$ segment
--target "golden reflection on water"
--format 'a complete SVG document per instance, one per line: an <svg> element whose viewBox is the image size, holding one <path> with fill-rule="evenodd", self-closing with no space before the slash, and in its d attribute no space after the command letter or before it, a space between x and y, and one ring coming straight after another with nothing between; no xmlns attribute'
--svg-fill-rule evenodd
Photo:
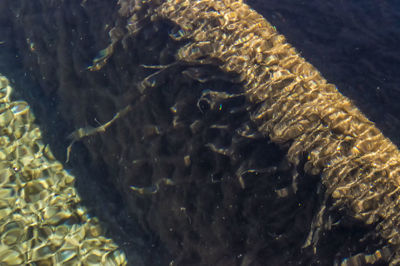
<svg viewBox="0 0 400 266"><path fill-rule="evenodd" d="M74 177L64 170L62 164L55 159L47 145L43 144L39 128L34 123L34 118L27 103L22 101L9 101L12 90L5 77L0 76L0 204L0 262L9 265L19 265L31 263L54 265L77 265L81 263L87 264L126 265L125 256L113 241L103 236L103 230L97 218L90 217L85 208L79 205L80 199L74 187Z"/></svg>

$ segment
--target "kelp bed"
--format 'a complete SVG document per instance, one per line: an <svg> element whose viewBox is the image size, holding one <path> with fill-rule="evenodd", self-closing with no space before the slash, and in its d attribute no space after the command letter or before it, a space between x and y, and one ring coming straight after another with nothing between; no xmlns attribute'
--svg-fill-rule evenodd
<svg viewBox="0 0 400 266"><path fill-rule="evenodd" d="M110 235L125 252L129 262L133 265L310 265L354 265L398 263L400 240L398 234L399 151L362 113L311 65L305 61L265 19L241 1L134 1L122 0L116 2L43 0L39 1L3 1L0 5L0 12L9 15L4 20L7 30L6 43L17 48L24 67L39 85L40 101L34 99L32 91L25 94L39 114L43 127L57 132L56 137L47 136L59 159L66 160L78 177L78 188L85 204L108 226ZM50 126L55 118L58 122L58 130Z"/></svg>

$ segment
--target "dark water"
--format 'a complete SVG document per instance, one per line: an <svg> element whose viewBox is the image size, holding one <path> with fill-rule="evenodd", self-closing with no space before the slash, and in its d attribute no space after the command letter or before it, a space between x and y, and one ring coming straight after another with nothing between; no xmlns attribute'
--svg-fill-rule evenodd
<svg viewBox="0 0 400 266"><path fill-rule="evenodd" d="M372 121L376 122L379 128L398 145L400 145L400 137L397 133L400 129L400 68L400 3L395 1L373 0L301 1L297 0L250 0L246 2L264 16L270 22L277 27L278 31L286 36L289 42L295 46L308 61L315 65L329 82L336 84L339 90L353 101ZM18 61L18 54L3 52L0 52L2 60L0 67L0 71L17 82L16 88L35 86L30 81L29 72L19 68ZM120 209L117 205L122 200L109 191L107 197L117 197L112 201L115 206L107 206L111 209ZM134 231L131 225L123 225L121 231ZM55 118L50 126L56 128L60 126ZM107 193L102 190L93 188L97 194ZM38 90L29 88L25 90L34 93ZM40 114L37 120L40 124ZM40 97L39 94L32 97Z"/></svg>
<svg viewBox="0 0 400 266"><path fill-rule="evenodd" d="M294 45L302 55L318 69L329 82L336 84L340 91L354 101L357 106L373 121L377 123L379 128L398 145L400 144L400 137L397 132L400 128L399 116L400 110L400 2L383 0L347 0L329 1L315 0L307 1L273 0L268 1L250 0L246 2L259 12L270 22L277 27L278 31L285 35L290 43Z"/></svg>

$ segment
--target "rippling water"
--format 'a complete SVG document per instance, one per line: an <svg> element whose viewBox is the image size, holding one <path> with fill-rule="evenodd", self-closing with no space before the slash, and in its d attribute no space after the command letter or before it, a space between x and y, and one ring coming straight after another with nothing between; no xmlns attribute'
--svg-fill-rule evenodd
<svg viewBox="0 0 400 266"><path fill-rule="evenodd" d="M269 20L282 33L287 37L288 41L296 47L306 59L314 65L330 82L335 84L342 93L351 98L360 109L383 130L385 135L389 137L398 145L400 144L400 137L397 132L400 128L399 118L400 112L400 2L383 0L349 0L328 1L314 0L308 1L276 0L265 1L255 0L250 0L246 2Z"/></svg>
<svg viewBox="0 0 400 266"><path fill-rule="evenodd" d="M308 1L292 0L250 0L246 2L268 19L267 20L277 27L278 31L286 36L289 42L295 46L309 62L315 65L330 82L336 84L340 91L352 99L370 119L377 123L379 128L398 145L400 145L400 137L397 133L400 128L400 121L398 117L400 113L400 3L395 1L377 0L340 0L334 1L312 0ZM19 68L18 55L11 49L0 42L0 71L18 83L30 93L38 91L29 87L35 84L30 82L30 73ZM61 127L54 118L54 123L48 127ZM7 29L0 27L1 34L10 34L1 30ZM40 110L37 110L38 115L40 123ZM109 193L118 198L114 202L120 200L116 195Z"/></svg>

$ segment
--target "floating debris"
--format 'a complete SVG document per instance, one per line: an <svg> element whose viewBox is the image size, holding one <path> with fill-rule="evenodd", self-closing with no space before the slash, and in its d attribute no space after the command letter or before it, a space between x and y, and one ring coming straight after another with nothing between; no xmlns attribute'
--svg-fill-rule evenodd
<svg viewBox="0 0 400 266"><path fill-rule="evenodd" d="M108 47L100 51L97 56L93 59L93 61L92 65L89 66L85 69L92 71L99 71L107 63L108 59L112 56L114 49L114 44L110 44Z"/></svg>
<svg viewBox="0 0 400 266"><path fill-rule="evenodd" d="M71 140L71 142L67 148L67 156L66 163L69 162L71 150L74 143L86 137L94 135L101 132L105 132L108 127L112 125L117 119L124 115L129 111L131 110L132 106L128 105L120 111L115 114L113 118L109 121L98 127L93 127L89 126L82 128L80 128L71 133L67 138Z"/></svg>
<svg viewBox="0 0 400 266"><path fill-rule="evenodd" d="M161 178L163 179L159 179L154 185L146 187L141 187L133 186L129 187L135 192L141 195L150 195L158 193L159 190L161 185L166 185L168 186L175 185L174 181L168 178Z"/></svg>

